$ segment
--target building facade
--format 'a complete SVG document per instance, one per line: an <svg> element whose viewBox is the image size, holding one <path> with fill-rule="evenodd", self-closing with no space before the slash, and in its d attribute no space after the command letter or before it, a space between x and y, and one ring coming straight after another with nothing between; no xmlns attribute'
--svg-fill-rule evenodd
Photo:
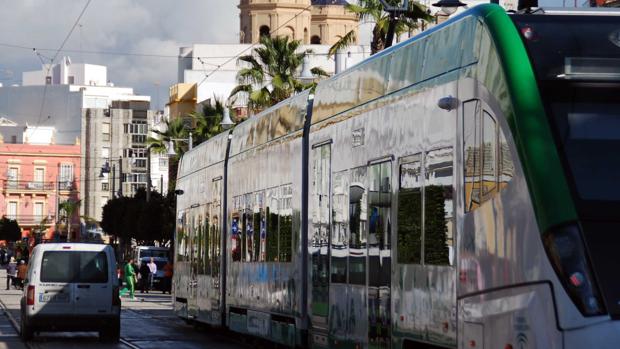
<svg viewBox="0 0 620 349"><path fill-rule="evenodd" d="M332 45L351 30L358 31L358 17L345 9L346 1L342 0L241 0L239 5L240 13L240 43L250 44L258 42L262 35L284 36L300 41L304 44L315 44Z"/></svg>
<svg viewBox="0 0 620 349"><path fill-rule="evenodd" d="M59 204L68 200L77 202L82 198L81 191L81 154L80 145L30 144L26 143L16 144L0 143L0 211L0 215L17 221L22 229L22 237L30 236L35 232L40 232L43 239L54 239L53 233L57 230L66 234L67 228L67 216L59 211ZM72 216L73 238L75 238L80 229L79 214Z"/></svg>
<svg viewBox="0 0 620 349"><path fill-rule="evenodd" d="M80 171L80 185L84 199L80 207L80 215L100 221L103 206L112 196L112 183L107 172L102 175L101 170L117 162L128 154L132 154L130 159L123 159L127 163L135 160L137 164L143 165L146 161L140 152L122 151L146 146L147 131L156 112L149 109L150 97L135 94L132 88L115 86L107 80L107 67L89 64L72 64L69 58L64 57L61 62L51 67L45 66L40 71L24 72L22 79L25 86L10 86L0 87L0 133L5 143L23 143L23 133L14 130L29 125L39 130L49 126L55 129L53 145L79 145L83 162ZM117 180L115 184L120 185L122 178L135 185L126 184L131 188L147 184L145 176L132 176L134 168L127 165L122 171L116 174ZM144 126L130 126L125 135L125 124L135 124ZM162 173L167 184L167 169ZM123 195L131 195L132 191L123 191ZM154 186L159 189L160 177ZM120 194L118 185L115 192Z"/></svg>

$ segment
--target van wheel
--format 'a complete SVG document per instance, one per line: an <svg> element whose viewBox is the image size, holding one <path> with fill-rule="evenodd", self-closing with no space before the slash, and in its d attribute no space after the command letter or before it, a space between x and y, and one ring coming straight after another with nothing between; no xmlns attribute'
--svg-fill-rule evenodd
<svg viewBox="0 0 620 349"><path fill-rule="evenodd" d="M31 327L26 324L25 324L24 320L20 320L20 333L21 337L24 341L28 341L32 339L34 335L34 332Z"/></svg>
<svg viewBox="0 0 620 349"><path fill-rule="evenodd" d="M100 341L104 342L113 343L118 343L120 339L120 325L113 325L109 327L107 327L99 331L99 335Z"/></svg>

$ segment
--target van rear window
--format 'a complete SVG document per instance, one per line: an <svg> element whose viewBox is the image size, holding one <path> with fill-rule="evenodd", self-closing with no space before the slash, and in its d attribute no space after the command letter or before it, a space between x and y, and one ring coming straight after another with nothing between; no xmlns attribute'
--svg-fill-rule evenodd
<svg viewBox="0 0 620 349"><path fill-rule="evenodd" d="M108 282L108 266L106 252L72 251L47 251L43 253L41 265L41 282L78 283L104 283Z"/></svg>

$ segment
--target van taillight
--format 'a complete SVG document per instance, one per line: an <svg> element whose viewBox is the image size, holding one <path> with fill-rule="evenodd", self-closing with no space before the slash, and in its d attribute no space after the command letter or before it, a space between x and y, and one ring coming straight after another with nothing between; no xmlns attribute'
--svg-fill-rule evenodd
<svg viewBox="0 0 620 349"><path fill-rule="evenodd" d="M592 271L590 263L581 234L581 230L578 225L572 224L547 231L544 235L544 245L548 256L563 286L575 304L584 316L593 316L600 315L605 313L604 305Z"/></svg>
<svg viewBox="0 0 620 349"><path fill-rule="evenodd" d="M112 305L115 306L121 306L121 302L119 294L119 288L118 286L114 286L113 290L113 294L112 297L113 297L112 301Z"/></svg>
<svg viewBox="0 0 620 349"><path fill-rule="evenodd" d="M35 303L35 286L31 285L27 287L27 305L34 305Z"/></svg>

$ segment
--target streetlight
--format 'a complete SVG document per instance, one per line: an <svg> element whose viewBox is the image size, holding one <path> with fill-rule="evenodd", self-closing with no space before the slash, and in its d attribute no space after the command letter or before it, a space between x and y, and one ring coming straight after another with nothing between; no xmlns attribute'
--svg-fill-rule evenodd
<svg viewBox="0 0 620 349"><path fill-rule="evenodd" d="M193 146L193 141L192 135L191 131L189 134L189 138L185 139L179 138L170 138L168 146L167 156L174 156L176 155L176 151L174 149L174 141L180 141L187 142L189 145L189 150L192 150Z"/></svg>
<svg viewBox="0 0 620 349"><path fill-rule="evenodd" d="M409 11L409 0L404 0L402 7L393 6L387 3L386 0L378 0L382 5L385 12L389 13L390 17L390 20L386 37L385 49L393 45L392 44L395 33L397 21L396 19L401 16L405 14Z"/></svg>
<svg viewBox="0 0 620 349"><path fill-rule="evenodd" d="M466 6L466 4L458 0L441 0L431 5L435 7L440 7L442 12L447 15L449 16L456 12L457 8L462 6Z"/></svg>
<svg viewBox="0 0 620 349"><path fill-rule="evenodd" d="M225 105L224 107L223 118L220 124L222 128L222 129L227 130L236 124L232 120L230 116L229 106Z"/></svg>

